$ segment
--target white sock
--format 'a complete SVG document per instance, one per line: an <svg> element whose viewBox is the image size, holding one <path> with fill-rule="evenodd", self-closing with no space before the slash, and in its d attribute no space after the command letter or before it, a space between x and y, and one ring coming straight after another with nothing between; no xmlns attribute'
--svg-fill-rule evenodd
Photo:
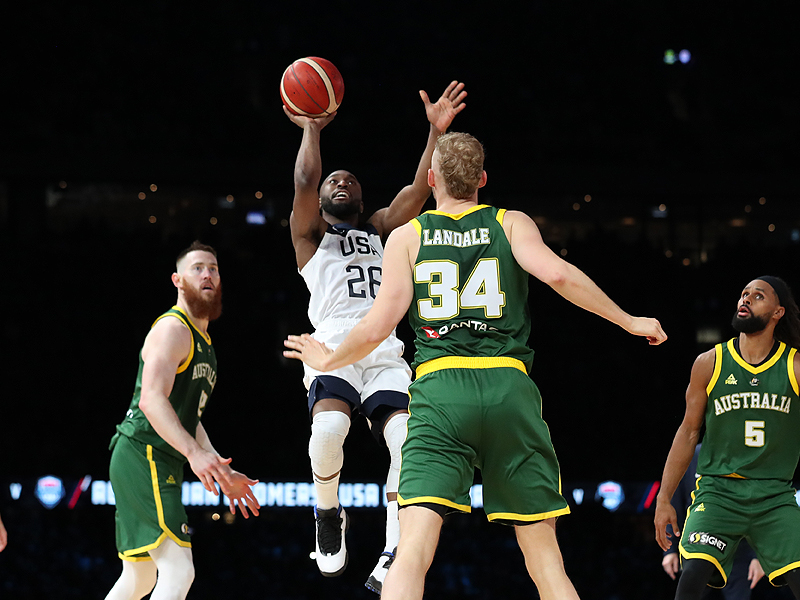
<svg viewBox="0 0 800 600"><path fill-rule="evenodd" d="M149 600L185 600L195 575L191 548L179 546L173 539L168 538L156 548L149 551L158 569L158 577L156 585Z"/></svg>
<svg viewBox="0 0 800 600"><path fill-rule="evenodd" d="M387 477L386 490L387 494L398 491L401 462L401 449L406 437L408 413L400 413L390 418L384 428L384 435L390 454L390 465ZM400 530L398 516L398 504L396 500L388 502L387 511L385 551L392 552L398 544L400 535Z"/></svg>
<svg viewBox="0 0 800 600"><path fill-rule="evenodd" d="M350 418L344 413L337 411L322 411L313 416L312 423L312 431L309 443L309 450L317 499L317 507L322 510L339 507L338 490L340 475L343 464L343 444L350 427Z"/></svg>
<svg viewBox="0 0 800 600"><path fill-rule="evenodd" d="M106 600L139 600L151 592L156 583L157 572L157 568L153 560L137 561L135 562L122 560L122 573L119 578L106 597Z"/></svg>

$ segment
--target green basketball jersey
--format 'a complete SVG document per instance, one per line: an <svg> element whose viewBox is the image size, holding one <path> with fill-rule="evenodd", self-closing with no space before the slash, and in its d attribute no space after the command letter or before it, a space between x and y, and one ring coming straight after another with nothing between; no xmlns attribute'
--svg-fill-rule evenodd
<svg viewBox="0 0 800 600"><path fill-rule="evenodd" d="M414 300L409 312L409 319L416 336L416 351L413 367L440 357L509 357L522 361L529 373L533 359L533 352L527 345L530 329L530 316L527 302L528 290L528 274L516 262L502 226L505 210L483 205L479 205L459 214L453 215L438 211L429 211L410 221L420 235L420 246L414 269Z"/></svg>
<svg viewBox="0 0 800 600"><path fill-rule="evenodd" d="M706 430L698 461L698 473L702 475L737 476L746 478L792 480L800 455L800 407L798 403L798 384L794 370L794 357L797 350L781 342L776 353L760 366L751 366L738 353L731 338L726 344L717 344L714 371L707 389L708 401L705 418Z"/></svg>
<svg viewBox="0 0 800 600"><path fill-rule="evenodd" d="M153 325L164 317L178 318L192 333L192 347L188 358L178 369L169 399L182 425L194 437L200 418L215 385L217 362L211 339L197 329L183 310L176 306L157 318ZM118 432L181 459L186 458L160 437L155 431L145 415L139 407L144 362L139 353L139 368L133 396L124 421L116 427Z"/></svg>

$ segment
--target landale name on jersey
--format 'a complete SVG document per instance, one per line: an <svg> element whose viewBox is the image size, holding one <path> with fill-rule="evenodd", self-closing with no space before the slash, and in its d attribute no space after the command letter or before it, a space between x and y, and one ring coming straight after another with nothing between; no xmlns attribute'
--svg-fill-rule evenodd
<svg viewBox="0 0 800 600"><path fill-rule="evenodd" d="M216 373L208 363L199 363L194 366L192 377L193 380L204 378L208 381L212 389L214 388L216 380Z"/></svg>
<svg viewBox="0 0 800 600"><path fill-rule="evenodd" d="M780 396L780 402L777 394L773 394L754 392L742 392L723 396L714 400L715 415L719 415L732 410L745 409L768 409L782 412L788 414L791 406L791 397L784 396Z"/></svg>
<svg viewBox="0 0 800 600"><path fill-rule="evenodd" d="M442 245L458 247L462 248L482 244L486 245L490 243L489 228L475 228L465 232L438 229L434 229L431 237L431 230L427 229L423 230L422 244L426 246L431 245Z"/></svg>
<svg viewBox="0 0 800 600"><path fill-rule="evenodd" d="M421 328L426 334L428 338L439 338L444 336L454 329L467 328L477 331L495 331L498 329L480 321L474 320L467 320L464 321L446 324L437 329L425 326L421 327Z"/></svg>

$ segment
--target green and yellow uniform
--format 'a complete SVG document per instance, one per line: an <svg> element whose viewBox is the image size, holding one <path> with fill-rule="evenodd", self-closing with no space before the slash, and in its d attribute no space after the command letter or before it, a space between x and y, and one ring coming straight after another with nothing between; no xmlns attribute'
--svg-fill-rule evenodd
<svg viewBox="0 0 800 600"><path fill-rule="evenodd" d="M414 267L414 296L409 319L416 336L416 381L408 388L411 397L407 439L403 449L399 496L400 505L431 503L470 512L469 490L476 466L482 471L485 507L489 519L504 522L533 522L570 512L560 490L560 474L549 431L541 415L541 396L529 375L534 353L527 345L531 326L527 302L528 274L517 264L502 226L505 210L479 205L456 215L431 210L411 221L420 236L420 247Z"/></svg>
<svg viewBox="0 0 800 600"><path fill-rule="evenodd" d="M715 364L712 377L707 387L708 400L705 418L706 431L698 460L698 480L681 538L680 551L683 558L699 558L713 562L718 572L709 584L718 588L726 583L740 538L746 538L755 551L771 582L781 584L781 574L800 566L800 511L791 482L800 456L800 415L798 383L794 369L795 349L778 342L765 363L755 366L749 364L739 355L736 339L715 346Z"/></svg>
<svg viewBox="0 0 800 600"><path fill-rule="evenodd" d="M139 368L132 400L123 422L117 426L117 432L111 442L112 454L110 468L110 477L116 500L116 539L120 557L125 560L149 560L148 551L158 546L168 537L183 547L191 547L186 513L181 500L181 489L186 458L159 436L139 407L144 362L139 352ZM160 316L154 323L166 317L179 319L192 334L191 350L187 359L177 370L169 400L186 431L195 435L203 411L216 382L217 361L210 338L196 328L184 311L176 306Z"/></svg>

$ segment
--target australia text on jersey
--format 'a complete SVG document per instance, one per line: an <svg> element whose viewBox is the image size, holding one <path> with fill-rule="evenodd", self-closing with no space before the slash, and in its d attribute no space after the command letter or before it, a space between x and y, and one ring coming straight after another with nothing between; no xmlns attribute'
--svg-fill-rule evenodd
<svg viewBox="0 0 800 600"><path fill-rule="evenodd" d="M207 363L200 363L193 366L192 380L203 378L207 380L213 390L216 380L216 373L212 367Z"/></svg>
<svg viewBox="0 0 800 600"><path fill-rule="evenodd" d="M784 396L780 396L780 402L778 402L779 395L775 394L752 392L741 392L722 396L714 400L715 415L719 415L732 410L745 409L769 409L789 414L791 405L791 397Z"/></svg>
<svg viewBox="0 0 800 600"><path fill-rule="evenodd" d="M470 230L463 232L444 229L433 229L433 235L429 229L422 230L422 244L426 246L435 245L443 245L463 248L475 245L487 245L491 243L489 228L474 228Z"/></svg>

